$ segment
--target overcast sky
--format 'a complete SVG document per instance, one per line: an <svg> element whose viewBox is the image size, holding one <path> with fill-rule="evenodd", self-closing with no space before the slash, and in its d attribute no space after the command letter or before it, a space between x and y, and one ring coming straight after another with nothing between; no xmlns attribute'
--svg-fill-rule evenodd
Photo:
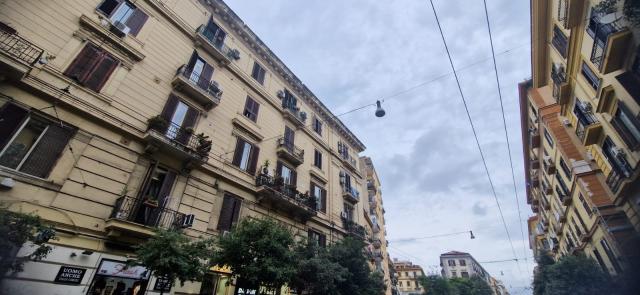
<svg viewBox="0 0 640 295"><path fill-rule="evenodd" d="M340 117L368 148L363 154L371 157L381 178L391 256L421 264L426 272L439 271L439 254L453 250L469 252L480 262L511 259L513 254L475 144L453 76L449 75L413 90L385 100L386 117L379 119L373 116L373 107ZM429 2L425 0L309 0L305 1L285 0L258 1L226 0L228 4L279 57L336 115L397 93L451 72ZM513 294L532 294L523 288L529 286L533 266L526 236L526 218L532 214L525 201L522 152L518 106L517 84L530 76L529 0L487 0L497 58L522 214L525 239L523 244L501 115L482 0L434 0L457 69L463 68L459 75L470 109L515 249L519 258L528 257L528 262L484 263L485 269L498 279L503 280ZM471 241L467 235L395 243L394 240L463 231L472 229L477 239Z"/></svg>

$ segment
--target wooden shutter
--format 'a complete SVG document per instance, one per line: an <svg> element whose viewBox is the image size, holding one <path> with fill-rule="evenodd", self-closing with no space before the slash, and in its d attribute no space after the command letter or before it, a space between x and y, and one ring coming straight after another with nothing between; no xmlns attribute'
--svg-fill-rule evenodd
<svg viewBox="0 0 640 295"><path fill-rule="evenodd" d="M212 66L207 63L203 61L204 63L203 69L200 76L199 83L202 88L203 86L203 89L208 90L214 69Z"/></svg>
<svg viewBox="0 0 640 295"><path fill-rule="evenodd" d="M254 174L255 174L260 150L258 146L254 145L252 145L251 150L249 162L249 166L247 170L248 173L253 175Z"/></svg>
<svg viewBox="0 0 640 295"><path fill-rule="evenodd" d="M243 149L244 150L245 141L239 137L238 136L236 146L233 159L231 163L239 168L242 160Z"/></svg>
<svg viewBox="0 0 640 295"><path fill-rule="evenodd" d="M285 130L284 139L285 145L289 147L293 147L294 145L295 139L295 135L292 129L287 126L285 126Z"/></svg>
<svg viewBox="0 0 640 295"><path fill-rule="evenodd" d="M148 15L138 8L137 7L127 21L126 24L130 29L129 35L130 34L134 36L138 36L137 35L147 20L148 19Z"/></svg>
<svg viewBox="0 0 640 295"><path fill-rule="evenodd" d="M60 155L75 132L75 129L68 127L61 127L59 123L56 123L49 125L46 131L21 167L19 171L41 178L46 178L57 161Z"/></svg>
<svg viewBox="0 0 640 295"><path fill-rule="evenodd" d="M115 58L108 54L103 52L100 55L99 61L92 71L87 76L83 82L85 86L97 92L99 92L106 82L119 63Z"/></svg>
<svg viewBox="0 0 640 295"><path fill-rule="evenodd" d="M197 60L199 59L199 57L196 51L194 50L186 66L185 71L185 75L189 78Z"/></svg>
<svg viewBox="0 0 640 295"><path fill-rule="evenodd" d="M64 73L67 76L79 82L83 82L99 60L99 51L93 44L87 43Z"/></svg>
<svg viewBox="0 0 640 295"><path fill-rule="evenodd" d="M234 198L228 195L225 195L223 201L222 207L221 209L217 226L217 230L222 231L227 231L231 229L231 225L232 223L234 210L235 202Z"/></svg>
<svg viewBox="0 0 640 295"><path fill-rule="evenodd" d="M291 169L291 176L290 185L294 186L295 188L297 185L297 172L295 170Z"/></svg>
<svg viewBox="0 0 640 295"><path fill-rule="evenodd" d="M235 198L234 196L233 201L234 199L234 205L232 213L231 224L232 226L236 224L239 218L242 201L240 198Z"/></svg>
<svg viewBox="0 0 640 295"><path fill-rule="evenodd" d="M320 204L321 202L321 208L320 210L325 213L326 213L327 205L327 192L323 187L321 190L321 199Z"/></svg>
<svg viewBox="0 0 640 295"><path fill-rule="evenodd" d="M158 193L157 197L160 205L165 206L164 202L166 197L169 196L177 175L176 174L176 173L172 171L168 171L164 179L161 187Z"/></svg>
<svg viewBox="0 0 640 295"><path fill-rule="evenodd" d="M161 117L167 121L168 122L170 122L173 115L177 106L179 101L178 97L172 94L171 93L161 113Z"/></svg>
<svg viewBox="0 0 640 295"><path fill-rule="evenodd" d="M110 17L119 5L121 2L121 0L105 0L98 6L97 10L102 12L109 17Z"/></svg>
<svg viewBox="0 0 640 295"><path fill-rule="evenodd" d="M185 116L185 117L182 123L181 128L192 128L194 127L198 117L199 113L197 110L189 106ZM187 144L188 141L191 134L190 134L186 132L179 132L179 136L176 138L179 142L183 144Z"/></svg>
<svg viewBox="0 0 640 295"><path fill-rule="evenodd" d="M0 151L6 145L13 135L17 130L23 123L28 114L28 111L12 103L5 103L0 109Z"/></svg>

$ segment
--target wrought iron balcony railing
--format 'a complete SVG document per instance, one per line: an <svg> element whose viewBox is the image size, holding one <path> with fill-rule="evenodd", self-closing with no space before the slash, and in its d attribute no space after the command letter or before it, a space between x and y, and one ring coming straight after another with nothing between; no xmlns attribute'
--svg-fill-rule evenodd
<svg viewBox="0 0 640 295"><path fill-rule="evenodd" d="M296 146L291 142L287 141L284 137L280 137L277 142L277 151L280 156L285 158L291 162L296 165L301 165L304 161L304 150Z"/></svg>
<svg viewBox="0 0 640 295"><path fill-rule="evenodd" d="M284 183L284 179L281 177L275 177L261 173L256 178L256 186L261 187L265 187L272 191L273 195L297 206L315 212L317 209L317 199L305 193L302 193L297 190L295 186Z"/></svg>
<svg viewBox="0 0 640 295"><path fill-rule="evenodd" d="M358 190L351 186L347 186L343 185L342 187L343 195L351 198L351 201L358 202L360 199L360 194Z"/></svg>
<svg viewBox="0 0 640 295"><path fill-rule="evenodd" d="M111 219L115 219L132 222L146 226L163 228L168 229L175 229L182 228L183 221L186 215L164 207L156 201L134 198L125 196L118 199L117 200L110 217Z"/></svg>
<svg viewBox="0 0 640 295"><path fill-rule="evenodd" d="M342 219L344 227L348 234L352 236L360 239L364 239L366 236L366 230L363 226L358 224L352 220L342 217Z"/></svg>
<svg viewBox="0 0 640 295"><path fill-rule="evenodd" d="M20 61L29 65L35 64L40 58L43 53L42 49L15 33L10 31L6 28L0 27L0 50L10 56Z"/></svg>
<svg viewBox="0 0 640 295"><path fill-rule="evenodd" d="M177 73L182 76L186 78L189 83L208 94L215 98L220 99L222 95L223 91L222 90L217 82L202 76L201 73L196 73L185 64L179 68Z"/></svg>
<svg viewBox="0 0 640 295"><path fill-rule="evenodd" d="M149 120L148 128L160 134L174 145L183 149L188 152L192 153L203 161L208 160L208 155L212 147L212 141L202 134L195 134L193 129L183 128L183 127L167 121L163 117L157 116Z"/></svg>

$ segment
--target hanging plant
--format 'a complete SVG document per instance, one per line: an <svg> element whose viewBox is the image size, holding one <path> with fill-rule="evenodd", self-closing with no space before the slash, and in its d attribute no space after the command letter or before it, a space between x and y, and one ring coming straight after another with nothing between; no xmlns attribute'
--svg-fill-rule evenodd
<svg viewBox="0 0 640 295"><path fill-rule="evenodd" d="M165 119L158 115L153 117L152 117L147 120L148 124L148 129L158 130L162 130L167 128L168 127L168 123Z"/></svg>

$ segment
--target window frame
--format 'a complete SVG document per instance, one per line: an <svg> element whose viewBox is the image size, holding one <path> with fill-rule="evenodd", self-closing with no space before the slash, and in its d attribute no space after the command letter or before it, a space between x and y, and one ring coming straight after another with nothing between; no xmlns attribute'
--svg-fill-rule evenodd
<svg viewBox="0 0 640 295"><path fill-rule="evenodd" d="M314 161L313 166L321 170L322 170L322 158L323 154L318 149L314 149Z"/></svg>
<svg viewBox="0 0 640 295"><path fill-rule="evenodd" d="M322 120L321 122L317 116L314 116L313 119L313 129L315 132L317 134L321 136L322 136L322 131L323 125Z"/></svg>
<svg viewBox="0 0 640 295"><path fill-rule="evenodd" d="M245 102L245 104L243 112L243 116L247 118L252 121L257 123L258 116L259 114L260 104L255 100L249 96L247 96Z"/></svg>
<svg viewBox="0 0 640 295"><path fill-rule="evenodd" d="M254 61L251 77L261 85L264 85L265 80L266 76L266 69L256 61Z"/></svg>

